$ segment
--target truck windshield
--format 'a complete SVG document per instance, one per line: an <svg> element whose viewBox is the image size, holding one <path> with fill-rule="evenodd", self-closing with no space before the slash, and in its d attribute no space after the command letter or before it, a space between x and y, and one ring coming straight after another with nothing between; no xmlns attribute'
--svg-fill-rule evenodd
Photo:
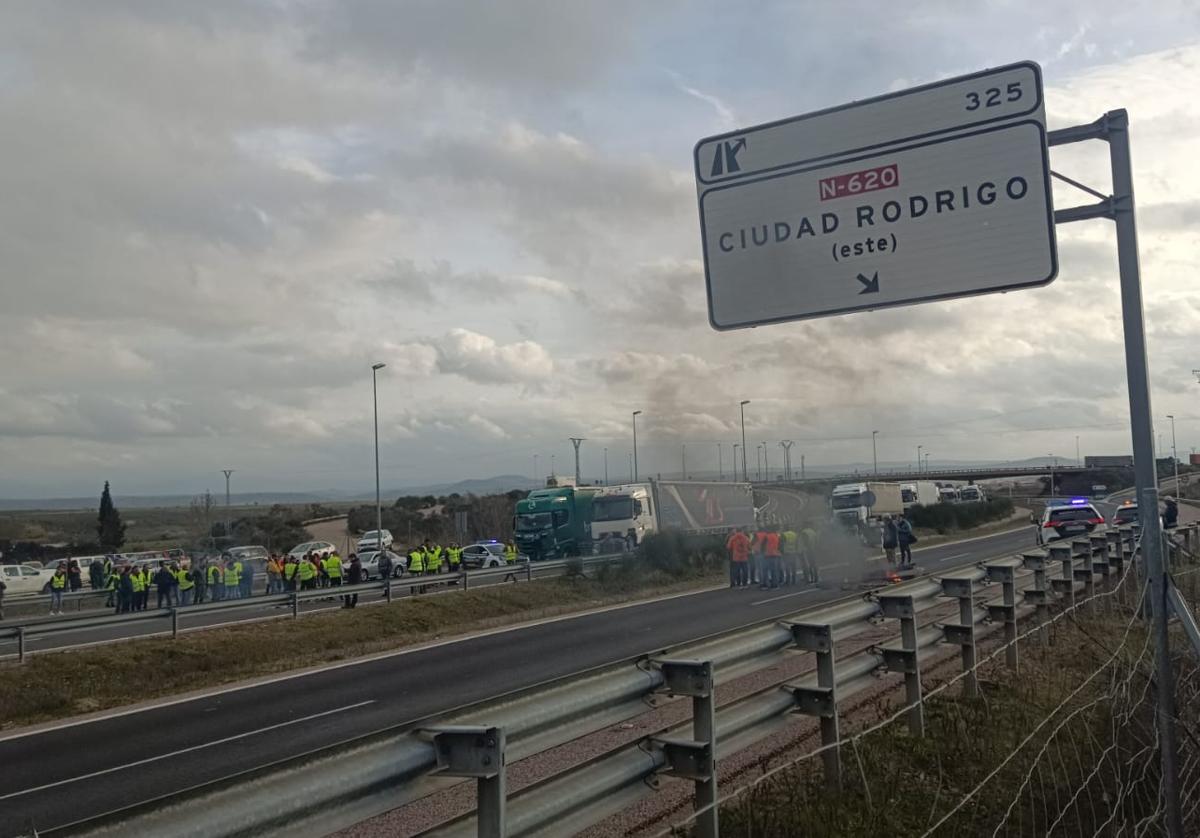
<svg viewBox="0 0 1200 838"><path fill-rule="evenodd" d="M593 501L593 521L601 522L633 519L633 499L628 496L599 497Z"/></svg>
<svg viewBox="0 0 1200 838"><path fill-rule="evenodd" d="M515 529L519 531L532 531L551 527L551 513L527 513L516 515Z"/></svg>
<svg viewBox="0 0 1200 838"><path fill-rule="evenodd" d="M911 503L917 501L917 494L915 490L908 488L902 488L901 493L903 503Z"/></svg>
<svg viewBox="0 0 1200 838"><path fill-rule="evenodd" d="M855 493L851 494L834 495L832 498L832 508L838 510L856 508L862 506L862 493Z"/></svg>
<svg viewBox="0 0 1200 838"><path fill-rule="evenodd" d="M975 489L963 489L960 494L963 500L969 500L978 499L980 493Z"/></svg>

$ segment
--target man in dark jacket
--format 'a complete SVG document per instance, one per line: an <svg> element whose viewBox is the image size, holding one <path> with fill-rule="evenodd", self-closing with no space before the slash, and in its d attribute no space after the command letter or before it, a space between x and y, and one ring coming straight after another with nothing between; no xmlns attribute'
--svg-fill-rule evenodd
<svg viewBox="0 0 1200 838"><path fill-rule="evenodd" d="M911 566L912 562L911 544L915 542L916 538L911 524L902 513L898 518L896 524L897 530L900 564L901 569Z"/></svg>
<svg viewBox="0 0 1200 838"><path fill-rule="evenodd" d="M178 598L176 592L179 579L167 567L165 561L160 561L158 569L155 575L155 580L157 595L157 608L171 607L178 604Z"/></svg>
<svg viewBox="0 0 1200 838"><path fill-rule="evenodd" d="M885 553L886 559L889 565L895 564L895 554L898 541L898 532L896 523L892 516L888 515L883 519L882 534L882 547Z"/></svg>
<svg viewBox="0 0 1200 838"><path fill-rule="evenodd" d="M89 564L89 579L90 585L93 591L99 591L103 589L105 585L105 580L104 567L102 561L97 557Z"/></svg>
<svg viewBox="0 0 1200 838"><path fill-rule="evenodd" d="M348 584L352 586L362 584L363 580L363 569L360 560L356 554L352 554L348 574ZM355 608L358 601L358 593L344 595L344 608Z"/></svg>

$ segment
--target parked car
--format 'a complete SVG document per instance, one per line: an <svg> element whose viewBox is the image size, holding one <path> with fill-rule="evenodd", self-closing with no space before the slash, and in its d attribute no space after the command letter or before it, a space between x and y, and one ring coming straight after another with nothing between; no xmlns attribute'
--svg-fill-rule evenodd
<svg viewBox="0 0 1200 838"><path fill-rule="evenodd" d="M223 560L227 562L241 561L244 567L251 566L256 574L265 573L266 565L271 553L264 547L259 545L230 547L223 551L222 556Z"/></svg>
<svg viewBox="0 0 1200 838"><path fill-rule="evenodd" d="M364 574L364 581L368 581L381 579L378 562L381 552L377 550L370 550L357 554ZM388 550L386 552L392 563L392 578L399 578L407 569L407 558ZM348 563L344 562L344 566L348 568Z"/></svg>
<svg viewBox="0 0 1200 838"><path fill-rule="evenodd" d="M1096 527L1105 524L1104 516L1085 498L1076 498L1066 503L1053 503L1046 506L1036 531L1036 540L1039 545L1044 545L1051 541L1092 532Z"/></svg>
<svg viewBox="0 0 1200 838"><path fill-rule="evenodd" d="M384 529L382 530L371 530L364 533L357 542L356 552L360 555L360 560L363 552L371 550L386 549L393 545L393 537L389 530Z"/></svg>
<svg viewBox="0 0 1200 838"><path fill-rule="evenodd" d="M0 569L7 587L6 596L10 596L15 594L40 593L48 589L49 582L55 571L55 568L37 567L27 564L20 565L1 565Z"/></svg>
<svg viewBox="0 0 1200 838"><path fill-rule="evenodd" d="M293 548L288 554L298 560L303 558L310 553L314 553L320 557L326 557L337 550L336 545L325 541L313 541L300 544Z"/></svg>
<svg viewBox="0 0 1200 838"><path fill-rule="evenodd" d="M465 568L478 568L501 567L505 565L504 554L504 543L494 540L474 543L463 548L462 563Z"/></svg>

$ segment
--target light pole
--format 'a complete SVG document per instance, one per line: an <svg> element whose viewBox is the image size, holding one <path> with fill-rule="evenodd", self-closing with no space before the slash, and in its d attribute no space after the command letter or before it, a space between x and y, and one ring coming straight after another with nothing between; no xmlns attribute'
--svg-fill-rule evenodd
<svg viewBox="0 0 1200 838"><path fill-rule="evenodd" d="M572 442L574 448L575 462L575 480L577 486L581 485L580 454L580 447L582 443L587 438L575 438L573 437L568 439Z"/></svg>
<svg viewBox="0 0 1200 838"><path fill-rule="evenodd" d="M632 453L628 453L628 459L630 478L631 483L637 482L634 479L634 461Z"/></svg>
<svg viewBox="0 0 1200 838"><path fill-rule="evenodd" d="M790 482L792 478L790 452L791 448L794 444L794 442L790 440L781 440L780 445L784 450L785 455L784 480Z"/></svg>
<svg viewBox="0 0 1200 838"><path fill-rule="evenodd" d="M383 548L381 501L379 453L378 417L377 396L377 371L385 367L385 363L377 363L372 365L373 406L374 422L374 438L375 468L377 525L376 534L381 551Z"/></svg>
<svg viewBox="0 0 1200 838"><path fill-rule="evenodd" d="M681 443L681 459L682 479L687 481L686 454L686 442Z"/></svg>
<svg viewBox="0 0 1200 838"><path fill-rule="evenodd" d="M921 473L921 462L923 445L917 445L917 467L918 477Z"/></svg>
<svg viewBox="0 0 1200 838"><path fill-rule="evenodd" d="M1055 486L1055 468L1057 464L1057 458L1052 454L1046 455L1052 459L1050 470L1050 498L1054 498Z"/></svg>
<svg viewBox="0 0 1200 838"><path fill-rule="evenodd" d="M768 446L766 441L762 441L764 479L768 482L770 481L768 454Z"/></svg>
<svg viewBox="0 0 1200 838"><path fill-rule="evenodd" d="M740 403L741 423L742 441L741 445L742 451L743 477L746 482L749 482L747 467L747 462L745 424L744 409L745 405L749 404L750 400L742 400Z"/></svg>
<svg viewBox="0 0 1200 838"><path fill-rule="evenodd" d="M231 476L235 471L231 469L222 469L226 483L226 499L225 536L231 538L231 507L230 480Z"/></svg>
<svg viewBox="0 0 1200 838"><path fill-rule="evenodd" d="M1076 458L1076 462L1077 466L1082 467L1082 461L1080 457L1080 445L1079 441L1080 439L1079 435L1075 435Z"/></svg>
<svg viewBox="0 0 1200 838"><path fill-rule="evenodd" d="M638 478L637 444L636 425L636 417L643 412L640 410L632 411L633 448L632 453L632 482L636 483Z"/></svg>
<svg viewBox="0 0 1200 838"><path fill-rule="evenodd" d="M608 451L607 447L603 447L604 473L604 484L605 486L609 485L608 467L608 463L607 456Z"/></svg>
<svg viewBox="0 0 1200 838"><path fill-rule="evenodd" d="M879 432L878 430L873 430L872 433L873 467L873 472L874 476L878 477L877 449L876 442L876 438Z"/></svg>
<svg viewBox="0 0 1200 838"><path fill-rule="evenodd" d="M538 463L539 461L539 457L538 453L533 455L534 467L534 477L535 483L540 482L540 472Z"/></svg>
<svg viewBox="0 0 1200 838"><path fill-rule="evenodd" d="M924 456L925 461L924 472L927 476L929 472L929 459L930 453L926 452Z"/></svg>
<svg viewBox="0 0 1200 838"><path fill-rule="evenodd" d="M716 443L718 452L718 460L719 480L723 481L723 462L722 443Z"/></svg>
<svg viewBox="0 0 1200 838"><path fill-rule="evenodd" d="M756 444L756 475L758 480L762 480L762 444Z"/></svg>
<svg viewBox="0 0 1200 838"><path fill-rule="evenodd" d="M736 468L738 451L742 446L735 442L732 446L733 470L733 479L735 483L737 479L737 472Z"/></svg>
<svg viewBox="0 0 1200 838"><path fill-rule="evenodd" d="M805 480L805 455L801 453L800 474L800 478L802 481Z"/></svg>
<svg viewBox="0 0 1200 838"><path fill-rule="evenodd" d="M1172 454L1174 474L1174 480L1175 486L1174 491L1177 495L1180 491L1179 480L1178 459L1176 443L1175 420L1175 415L1167 415L1171 422L1172 438Z"/></svg>

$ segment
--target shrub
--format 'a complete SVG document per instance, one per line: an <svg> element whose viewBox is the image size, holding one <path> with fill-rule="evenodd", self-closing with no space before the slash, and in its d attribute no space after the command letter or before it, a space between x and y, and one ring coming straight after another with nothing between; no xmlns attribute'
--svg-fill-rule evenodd
<svg viewBox="0 0 1200 838"><path fill-rule="evenodd" d="M922 505L915 505L905 514L914 527L934 530L939 533L976 527L989 522L1005 519L1011 515L1014 507L1010 498L998 497L981 502L963 503L939 503L926 506Z"/></svg>

